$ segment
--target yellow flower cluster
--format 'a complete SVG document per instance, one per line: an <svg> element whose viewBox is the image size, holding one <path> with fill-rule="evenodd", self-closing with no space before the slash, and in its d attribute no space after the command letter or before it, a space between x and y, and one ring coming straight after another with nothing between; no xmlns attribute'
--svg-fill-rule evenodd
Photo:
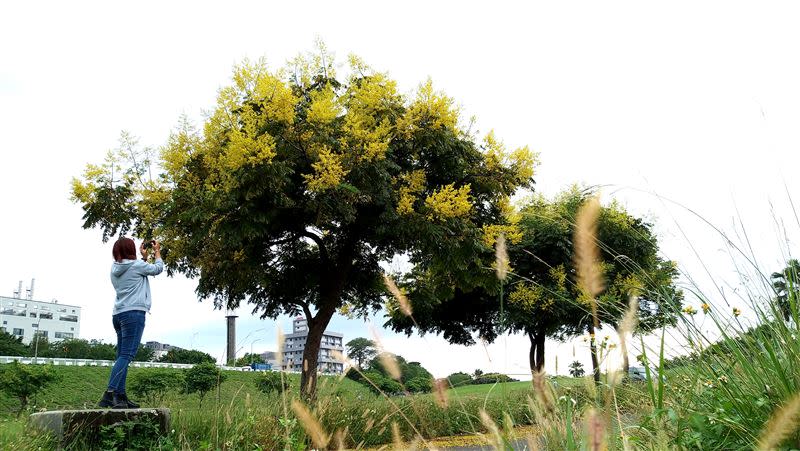
<svg viewBox="0 0 800 451"><path fill-rule="evenodd" d="M307 114L307 119L310 123L318 125L325 125L331 122L341 114L341 107L338 105L334 90L328 84L323 90L311 92L311 102Z"/></svg>
<svg viewBox="0 0 800 451"><path fill-rule="evenodd" d="M711 308L709 304L707 303L703 303L701 306L702 309L704 314L707 314L710 310Z"/></svg>
<svg viewBox="0 0 800 451"><path fill-rule="evenodd" d="M545 296L545 292L541 287L526 283L518 283L509 295L509 303L522 308L529 312L539 311L540 312L550 310L554 304L554 299L549 296Z"/></svg>
<svg viewBox="0 0 800 451"><path fill-rule="evenodd" d="M508 154L504 143L496 138L493 130L491 130L484 139L484 144L486 164L489 170L497 169L498 167L505 166L512 168L519 179L527 179L533 176L535 168L539 163L539 156L527 146L519 148Z"/></svg>
<svg viewBox="0 0 800 451"><path fill-rule="evenodd" d="M399 101L396 91L396 82L381 74L374 74L370 76L362 78L352 85L346 95L346 104L347 112L344 125L345 136L341 138L342 147L360 149L359 160L372 161L384 158L391 138L392 128L391 122L386 118L379 120L383 112L394 103Z"/></svg>
<svg viewBox="0 0 800 451"><path fill-rule="evenodd" d="M694 307L690 306L687 306L682 309L682 312L691 315L693 315L697 313L697 311Z"/></svg>
<svg viewBox="0 0 800 451"><path fill-rule="evenodd" d="M466 184L460 188L455 189L453 184L449 184L435 191L426 198L425 205L429 209L428 218L432 220L436 219L441 220L452 218L464 217L469 214L472 207L469 197L471 187L470 184Z"/></svg>
<svg viewBox="0 0 800 451"><path fill-rule="evenodd" d="M434 90L432 82L429 78L426 83L420 85L416 98L402 117L398 119L396 125L398 132L403 134L406 138L410 138L416 131L424 126L434 129L445 128L456 132L459 113L453 105L453 100L441 93Z"/></svg>
<svg viewBox="0 0 800 451"><path fill-rule="evenodd" d="M483 226L483 242L488 247L493 247L497 238L501 233L505 235L507 241L513 244L517 244L523 239L523 234L519 226L521 216L511 203L509 196L505 196L498 201L498 206L502 215L506 221L506 224L493 224Z"/></svg>
<svg viewBox="0 0 800 451"><path fill-rule="evenodd" d="M397 212L402 215L405 215L413 213L413 205L417 198L417 195L424 190L426 181L425 172L422 170L418 170L403 174L402 178L406 186L401 186L399 191L400 195L397 208Z"/></svg>
<svg viewBox="0 0 800 451"><path fill-rule="evenodd" d="M318 161L312 164L315 173L311 175L305 174L302 176L306 179L307 188L313 192L322 192L328 189L338 186L349 171L344 169L342 163L343 156L332 152L326 145L318 150Z"/></svg>

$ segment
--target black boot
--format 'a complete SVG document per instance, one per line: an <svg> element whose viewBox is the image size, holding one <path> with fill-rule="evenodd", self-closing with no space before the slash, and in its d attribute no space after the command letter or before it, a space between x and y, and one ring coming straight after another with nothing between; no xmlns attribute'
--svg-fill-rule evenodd
<svg viewBox="0 0 800 451"><path fill-rule="evenodd" d="M117 395L118 399L119 399L125 402L127 406L127 408L136 409L140 408L140 405L128 399L126 393L121 393Z"/></svg>
<svg viewBox="0 0 800 451"><path fill-rule="evenodd" d="M109 408L113 406L114 405L113 396L114 392L112 391L105 391L102 398L97 405L102 408Z"/></svg>

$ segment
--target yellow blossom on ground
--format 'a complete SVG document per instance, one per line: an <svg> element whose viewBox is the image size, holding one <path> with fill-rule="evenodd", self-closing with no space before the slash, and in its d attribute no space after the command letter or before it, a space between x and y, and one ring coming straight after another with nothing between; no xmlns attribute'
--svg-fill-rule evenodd
<svg viewBox="0 0 800 451"><path fill-rule="evenodd" d="M690 306L687 306L682 309L682 312L691 315L693 315L697 313L697 311L694 307Z"/></svg>
<svg viewBox="0 0 800 451"><path fill-rule="evenodd" d="M704 313L708 313L709 312L711 308L709 304L705 303L704 302L701 306L702 309Z"/></svg>

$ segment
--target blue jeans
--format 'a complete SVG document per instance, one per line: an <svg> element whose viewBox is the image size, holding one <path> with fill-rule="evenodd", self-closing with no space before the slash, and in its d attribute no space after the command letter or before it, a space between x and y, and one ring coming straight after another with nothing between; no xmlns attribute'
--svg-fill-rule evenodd
<svg viewBox="0 0 800 451"><path fill-rule="evenodd" d="M126 393L126 382L128 367L130 363L134 358L140 344L145 324L145 311L132 310L120 313L112 316L112 322L117 335L117 351L116 360L111 372L108 387L108 391L114 391L118 393Z"/></svg>

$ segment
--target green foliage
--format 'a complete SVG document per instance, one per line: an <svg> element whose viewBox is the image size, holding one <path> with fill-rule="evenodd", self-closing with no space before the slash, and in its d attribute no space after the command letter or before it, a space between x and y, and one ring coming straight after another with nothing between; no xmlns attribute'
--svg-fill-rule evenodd
<svg viewBox="0 0 800 451"><path fill-rule="evenodd" d="M116 359L116 349L115 345L102 342L98 340L89 340L73 338L51 343L48 351L50 357L59 358L85 359L102 360L110 360L112 361Z"/></svg>
<svg viewBox="0 0 800 451"><path fill-rule="evenodd" d="M175 349L171 349L160 358L159 357L158 362L179 363L186 364L213 363L217 361L210 355L201 351L195 350Z"/></svg>
<svg viewBox="0 0 800 451"><path fill-rule="evenodd" d="M402 96L389 76L354 61L348 76L337 77L333 58L321 48L317 54L295 60L286 71L271 72L263 62L245 62L235 69L231 85L220 88L217 103L200 128L183 121L171 136L158 157L138 147L131 135L123 134L119 148L100 165L88 165L82 177L73 181L72 197L84 210L84 228L101 228L103 239L131 230L138 236L154 236L162 242L168 271L199 277L197 292L199 299L212 298L217 306L235 308L248 301L263 318L306 313L310 329L323 331L338 308L365 315L387 303L381 265L397 255L409 255L417 274L424 274L439 299L497 284L488 268L493 258L492 247L483 240L487 228L507 225L501 206L519 187L530 187L537 156L526 147L507 152L497 140L488 148L462 127L453 101L425 82L414 97ZM319 342L308 342L309 368L314 372ZM304 393L313 393L315 379L304 369Z"/></svg>
<svg viewBox="0 0 800 451"><path fill-rule="evenodd" d="M140 344L134 357L134 361L141 362L146 362L153 361L155 353L154 350Z"/></svg>
<svg viewBox="0 0 800 451"><path fill-rule="evenodd" d="M4 365L0 369L0 390L10 396L15 397L19 400L19 408L17 412L17 417L27 406L30 398L40 392L48 385L56 381L57 377L50 367L45 365L25 365L15 361L13 363Z"/></svg>
<svg viewBox="0 0 800 451"><path fill-rule="evenodd" d="M0 331L0 355L7 356L27 356L28 348L22 341L22 337L17 337L4 331Z"/></svg>
<svg viewBox="0 0 800 451"><path fill-rule="evenodd" d="M574 360L569 366L569 372L572 377L574 377L578 378L584 376L585 372L583 366L583 365L580 361Z"/></svg>
<svg viewBox="0 0 800 451"><path fill-rule="evenodd" d="M145 402L153 406L161 405L166 394L171 391L179 389L184 386L183 373L172 371L168 369L154 368L144 368L132 374L127 384L128 389L134 394L143 398Z"/></svg>
<svg viewBox="0 0 800 451"><path fill-rule="evenodd" d="M791 258L787 263L787 265L782 271L773 273L771 277L772 286L775 291L776 299L778 310L785 320L788 321L792 318L791 311L798 311L797 304L800 297L800 261ZM795 318L796 322L799 319Z"/></svg>
<svg viewBox="0 0 800 451"><path fill-rule="evenodd" d="M290 383L288 378L280 372L272 371L268 371L259 373L255 380L255 385L261 392L266 393L288 391L290 387Z"/></svg>
<svg viewBox="0 0 800 451"><path fill-rule="evenodd" d="M457 387L465 385L471 384L473 379L470 375L463 372L456 372L458 373L453 373L448 376L447 377L450 387Z"/></svg>
<svg viewBox="0 0 800 451"><path fill-rule="evenodd" d="M245 353L245 355L237 359L234 366L248 366L252 363L267 363L264 359L260 354L250 353Z"/></svg>
<svg viewBox="0 0 800 451"><path fill-rule="evenodd" d="M102 449L111 451L124 450L140 450L144 451L156 449L161 450L172 450L179 449L173 442L170 437L161 435L160 426L151 420L141 420L133 421L129 420L116 423L112 425L102 426L96 439Z"/></svg>
<svg viewBox="0 0 800 451"><path fill-rule="evenodd" d="M363 367L365 363L369 362L376 356L378 352L374 342L373 341L362 337L353 339L346 343L347 355L350 359L355 361L359 367Z"/></svg>
<svg viewBox="0 0 800 451"><path fill-rule="evenodd" d="M201 406L204 396L210 391L218 387L226 379L227 375L221 371L214 363L207 362L197 364L191 368L186 370L184 374L185 390L186 394L198 393Z"/></svg>
<svg viewBox="0 0 800 451"><path fill-rule="evenodd" d="M498 373L485 373L480 376L475 378L471 383L477 385L484 384L490 384L512 382L519 380L506 375Z"/></svg>

